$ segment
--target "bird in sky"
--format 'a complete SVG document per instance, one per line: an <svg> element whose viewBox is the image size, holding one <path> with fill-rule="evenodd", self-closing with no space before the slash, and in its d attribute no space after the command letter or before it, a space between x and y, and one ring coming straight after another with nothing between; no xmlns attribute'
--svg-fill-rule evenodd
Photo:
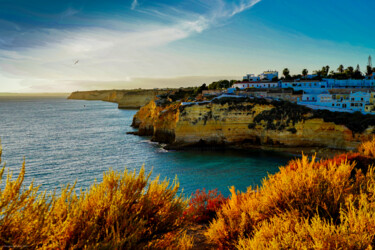
<svg viewBox="0 0 375 250"><path fill-rule="evenodd" d="M74 63L75 66L79 61L80 60L76 60Z"/></svg>

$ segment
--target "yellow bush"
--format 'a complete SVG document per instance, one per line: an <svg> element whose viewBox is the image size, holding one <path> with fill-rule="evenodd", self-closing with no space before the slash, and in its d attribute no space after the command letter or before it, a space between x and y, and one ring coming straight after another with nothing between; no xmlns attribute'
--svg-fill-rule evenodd
<svg viewBox="0 0 375 250"><path fill-rule="evenodd" d="M358 151L363 155L368 157L375 158L375 136L372 140L365 142L364 142L359 146Z"/></svg>
<svg viewBox="0 0 375 250"><path fill-rule="evenodd" d="M255 190L250 189L245 193L240 194L231 189L231 197L227 204L217 213L217 218L210 225L206 233L207 239L221 248L233 248L238 247L244 249L282 248L319 247L316 239L313 243L300 242L299 238L308 240L312 237L319 238L322 246L329 241L329 235L333 228L338 227L337 233L331 237L338 237L345 227L344 216L348 210L346 205L350 197L359 197L361 192L369 194L374 181L373 168L369 169L366 176L359 170L353 179L352 173L355 164L344 161L339 162L333 161L317 162L314 157L310 160L305 155L301 159L293 160L285 167L281 167L279 172L274 175L270 175L262 182L262 187ZM374 216L372 209L369 215Z"/></svg>
<svg viewBox="0 0 375 250"><path fill-rule="evenodd" d="M20 246L37 247L41 241L42 242L48 232L48 226L45 222L45 218L48 217L50 204L52 204L46 198L46 194L44 193L38 195L38 187L34 187L32 183L28 188L22 187L22 183L24 179L25 169L25 165L24 163L20 173L16 180L12 180L12 174L8 173L4 190L0 190L0 246ZM5 167L5 165L0 172L0 183L2 183L2 179Z"/></svg>
<svg viewBox="0 0 375 250"><path fill-rule="evenodd" d="M299 213L295 211L276 216L267 221L262 222L257 228L251 238L240 238L237 247L239 249L335 249L372 249L372 246L375 234L375 213L374 206L369 203L367 195L362 194L355 199L349 198L345 207L340 212L340 217L341 223L336 224L331 220L324 219L317 215L310 219L301 217Z"/></svg>
<svg viewBox="0 0 375 250"><path fill-rule="evenodd" d="M85 192L81 191L78 196L74 191L74 186L67 186L59 196L54 195L38 194L38 188L31 185L27 188L22 188L25 171L24 163L17 180L12 181L12 175L8 174L7 180L4 190L0 190L0 246L24 246L32 248L123 248L157 248L167 244L179 246L188 249L191 244L190 240L184 233L184 225L182 219L182 214L187 205L187 201L178 192L179 185L175 180L170 186L167 180L161 181L157 178L149 182L150 174L146 175L143 167L137 176L135 171L131 173L126 170L121 174L112 170L105 172L102 183L95 183ZM5 165L0 172L1 181Z"/></svg>

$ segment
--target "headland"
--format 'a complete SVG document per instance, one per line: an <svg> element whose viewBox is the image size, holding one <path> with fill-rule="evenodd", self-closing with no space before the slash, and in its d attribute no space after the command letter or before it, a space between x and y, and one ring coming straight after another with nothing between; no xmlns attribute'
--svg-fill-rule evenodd
<svg viewBox="0 0 375 250"><path fill-rule="evenodd" d="M117 103L119 108L126 109L138 109L146 104L150 101L154 99L158 95L163 94L168 92L170 90L150 89L138 89L134 90L106 90L84 91L77 91L72 93L67 99L86 100L98 100Z"/></svg>

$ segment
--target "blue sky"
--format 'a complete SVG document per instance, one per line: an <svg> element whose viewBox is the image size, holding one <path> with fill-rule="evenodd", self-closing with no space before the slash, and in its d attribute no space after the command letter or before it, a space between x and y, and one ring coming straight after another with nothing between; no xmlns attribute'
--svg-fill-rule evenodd
<svg viewBox="0 0 375 250"><path fill-rule="evenodd" d="M287 66L294 73L298 73L304 68L308 68L310 72L328 64L333 70L340 64L356 66L358 63L364 71L369 54L375 56L375 32L373 32L375 1L369 0L348 1L316 0L305 1L297 0L187 0L183 1L111 0L78 0L72 1L40 0L0 0L0 92L68 92L76 90L122 88L140 88L195 86L224 78L239 79L246 73L260 73L264 70L275 69L280 71Z"/></svg>

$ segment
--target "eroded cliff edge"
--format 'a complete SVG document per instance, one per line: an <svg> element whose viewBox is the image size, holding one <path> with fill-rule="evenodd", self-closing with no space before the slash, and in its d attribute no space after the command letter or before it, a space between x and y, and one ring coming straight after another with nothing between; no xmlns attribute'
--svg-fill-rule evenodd
<svg viewBox="0 0 375 250"><path fill-rule="evenodd" d="M71 94L67 99L85 100L98 100L112 102L117 103L119 108L138 109L146 104L152 100L158 95L168 93L168 90L99 90L97 91L79 91L71 93Z"/></svg>
<svg viewBox="0 0 375 250"><path fill-rule="evenodd" d="M280 101L268 101L264 99L256 99L228 97L216 98L211 101L196 103L183 103L179 102L169 103L161 100L151 101L139 110L134 117L132 126L139 129L136 134L152 136L153 141L168 143L169 147L176 148L197 145L223 145L228 146L263 145L287 148L295 147L306 147L327 148L345 150L355 150L363 140L368 140L373 134L375 130L375 116L357 113L353 114L314 110L288 102Z"/></svg>

